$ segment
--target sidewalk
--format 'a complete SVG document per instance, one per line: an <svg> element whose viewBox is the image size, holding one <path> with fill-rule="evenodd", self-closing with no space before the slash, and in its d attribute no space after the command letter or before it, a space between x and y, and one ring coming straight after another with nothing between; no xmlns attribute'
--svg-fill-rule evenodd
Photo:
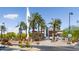
<svg viewBox="0 0 79 59"><path fill-rule="evenodd" d="M57 46L55 47L60 46L70 46L70 45L66 43L68 42L61 40L59 40L55 42L51 42L51 40L46 40L38 42L40 43L39 46L43 46L41 45L46 46ZM32 45L37 45L36 42L33 42Z"/></svg>
<svg viewBox="0 0 79 59"><path fill-rule="evenodd" d="M34 47L30 48L28 48L24 47L26 48L21 48L18 46L10 46L7 48L16 49L20 51L37 51L41 50L37 48L32 48Z"/></svg>

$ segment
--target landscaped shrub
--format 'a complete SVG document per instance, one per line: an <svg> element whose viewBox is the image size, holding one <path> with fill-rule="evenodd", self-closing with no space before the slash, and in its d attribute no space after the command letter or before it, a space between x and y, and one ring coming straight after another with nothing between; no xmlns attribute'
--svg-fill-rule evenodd
<svg viewBox="0 0 79 59"><path fill-rule="evenodd" d="M43 39L43 34L42 34L39 32L34 32L33 34L32 32L32 37L33 41L39 41Z"/></svg>
<svg viewBox="0 0 79 59"><path fill-rule="evenodd" d="M70 41L73 43L74 43L78 41L78 40L79 39L75 38Z"/></svg>
<svg viewBox="0 0 79 59"><path fill-rule="evenodd" d="M19 45L22 49L23 45L22 47L22 41L20 39L19 44Z"/></svg>
<svg viewBox="0 0 79 59"><path fill-rule="evenodd" d="M26 47L30 47L30 42L28 41L26 41Z"/></svg>
<svg viewBox="0 0 79 59"><path fill-rule="evenodd" d="M29 36L32 37L32 33L29 33Z"/></svg>
<svg viewBox="0 0 79 59"><path fill-rule="evenodd" d="M33 41L39 41L41 37L41 33L39 32L34 32L33 31L32 36Z"/></svg>
<svg viewBox="0 0 79 59"><path fill-rule="evenodd" d="M8 39L3 39L1 42L1 44L6 45L12 45L9 41Z"/></svg>

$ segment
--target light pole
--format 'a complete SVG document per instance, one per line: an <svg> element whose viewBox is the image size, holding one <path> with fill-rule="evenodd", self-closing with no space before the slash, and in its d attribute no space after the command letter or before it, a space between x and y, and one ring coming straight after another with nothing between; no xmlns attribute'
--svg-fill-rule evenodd
<svg viewBox="0 0 79 59"><path fill-rule="evenodd" d="M69 12L69 32L70 34L71 25L70 21L71 22L70 16L74 14L71 12Z"/></svg>
<svg viewBox="0 0 79 59"><path fill-rule="evenodd" d="M71 31L70 33L71 29L71 22L70 24L71 21L70 16L74 14L71 12L69 12L69 29L68 40L70 41L71 36L72 37ZM71 42L69 42L69 43L70 43Z"/></svg>

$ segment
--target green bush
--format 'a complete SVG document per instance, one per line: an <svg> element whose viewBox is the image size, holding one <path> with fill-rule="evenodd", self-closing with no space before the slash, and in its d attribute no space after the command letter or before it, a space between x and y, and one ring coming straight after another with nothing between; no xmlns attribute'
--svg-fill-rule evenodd
<svg viewBox="0 0 79 59"><path fill-rule="evenodd" d="M28 41L26 41L26 47L30 47L30 42Z"/></svg>
<svg viewBox="0 0 79 59"><path fill-rule="evenodd" d="M74 38L70 41L73 43L77 42L79 40L76 38Z"/></svg>

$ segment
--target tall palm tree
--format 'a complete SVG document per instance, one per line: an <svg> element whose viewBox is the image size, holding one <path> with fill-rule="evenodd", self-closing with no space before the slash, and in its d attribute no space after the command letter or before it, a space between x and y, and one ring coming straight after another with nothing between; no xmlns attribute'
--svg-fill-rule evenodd
<svg viewBox="0 0 79 59"><path fill-rule="evenodd" d="M35 20L36 18L35 22L36 20L37 26L37 27L39 33L39 28L41 23L43 23L43 19L39 13L36 13L35 16Z"/></svg>
<svg viewBox="0 0 79 59"><path fill-rule="evenodd" d="M52 21L50 23L53 29L53 39L55 39L56 30L57 31L61 30L60 29L61 21L60 19L52 19Z"/></svg>
<svg viewBox="0 0 79 59"><path fill-rule="evenodd" d="M35 20L31 20L30 23L30 28L32 28L32 32L34 32L36 27L36 25Z"/></svg>
<svg viewBox="0 0 79 59"><path fill-rule="evenodd" d="M30 18L30 28L32 28L32 32L34 32L36 27L36 21L35 23L36 18L35 20L35 14L34 13L30 16L29 20Z"/></svg>
<svg viewBox="0 0 79 59"><path fill-rule="evenodd" d="M27 24L26 26L25 22L21 21L19 25L15 26L18 27L19 27L20 37L21 38L22 31L25 30L26 33L27 28Z"/></svg>
<svg viewBox="0 0 79 59"><path fill-rule="evenodd" d="M19 24L15 27L19 27L20 37L19 44L21 48L22 46L22 30L25 30L26 33L27 28L27 24L26 26L25 22L21 21L20 24Z"/></svg>
<svg viewBox="0 0 79 59"><path fill-rule="evenodd" d="M31 17L30 27L31 26L33 30L34 33L34 29L37 27L39 33L39 28L42 21L43 23L43 20L40 14L38 13L33 13Z"/></svg>

